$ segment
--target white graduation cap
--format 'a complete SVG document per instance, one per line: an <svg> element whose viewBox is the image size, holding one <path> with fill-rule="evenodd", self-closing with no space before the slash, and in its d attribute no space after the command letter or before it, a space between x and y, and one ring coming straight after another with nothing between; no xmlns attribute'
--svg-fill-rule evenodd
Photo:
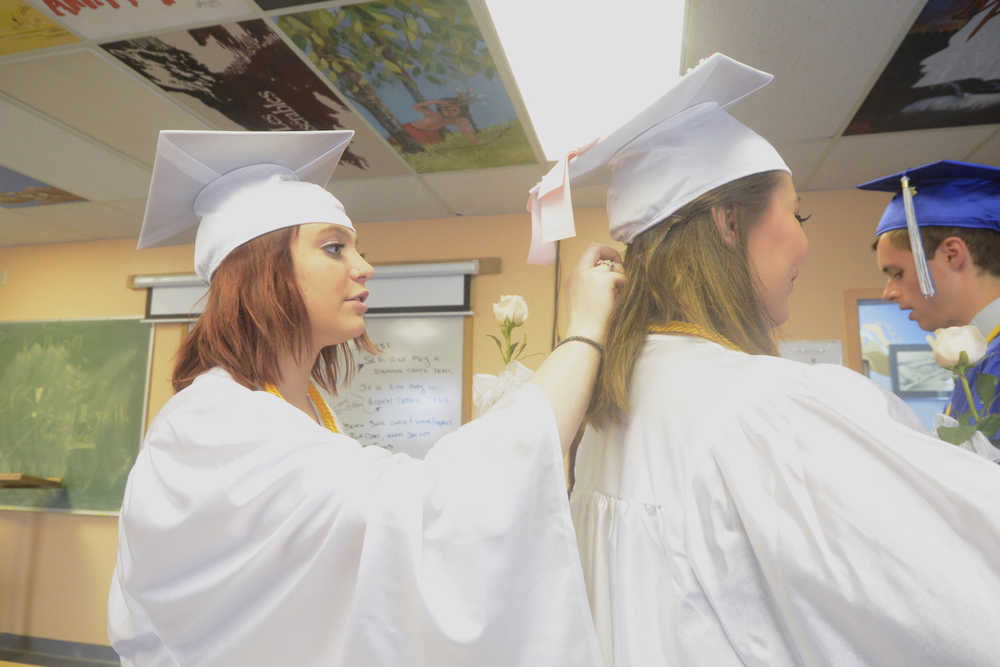
<svg viewBox="0 0 1000 667"><path fill-rule="evenodd" d="M725 108L769 83L774 77L717 52L691 69L667 93L612 134L558 161L551 171L531 191L527 208L532 212L532 246L527 260L532 263L550 263L554 258L554 241L575 236L569 185L608 184L607 207L612 238L627 243L696 198L721 185L751 174L774 170L791 171L771 144L728 114Z"/></svg>
<svg viewBox="0 0 1000 667"><path fill-rule="evenodd" d="M216 268L230 252L245 242L274 230L306 223L324 222L354 229L340 201L324 188L354 134L353 130L272 132L185 131L163 130L159 134L151 182L138 247L143 248L180 243L178 234L197 226L195 242L195 270L202 279L209 281Z"/></svg>

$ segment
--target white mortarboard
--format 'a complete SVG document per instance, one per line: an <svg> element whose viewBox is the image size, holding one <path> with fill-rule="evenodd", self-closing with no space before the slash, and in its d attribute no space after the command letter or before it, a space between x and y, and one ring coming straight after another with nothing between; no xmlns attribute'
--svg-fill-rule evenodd
<svg viewBox="0 0 1000 667"><path fill-rule="evenodd" d="M667 93L619 129L586 148L562 158L531 192L527 206L532 213L532 246L527 260L532 263L550 263L554 257L553 241L575 236L569 185L608 184L607 207L612 238L627 243L696 198L725 183L756 173L774 170L791 171L771 144L728 114L725 108L769 83L773 76L717 53L692 68Z"/></svg>
<svg viewBox="0 0 1000 667"><path fill-rule="evenodd" d="M324 188L354 134L352 130L273 132L165 131L159 133L152 177L138 247L143 248L188 241L178 240L180 233L197 226L195 241L195 270L207 282L225 257L243 243L274 230L306 223L323 222L354 229L340 201Z"/></svg>

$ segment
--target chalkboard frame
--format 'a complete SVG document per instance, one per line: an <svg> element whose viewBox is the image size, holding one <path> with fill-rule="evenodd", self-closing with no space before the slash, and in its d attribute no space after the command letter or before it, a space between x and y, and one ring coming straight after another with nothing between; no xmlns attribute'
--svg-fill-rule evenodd
<svg viewBox="0 0 1000 667"><path fill-rule="evenodd" d="M152 357L156 332L156 324L138 316L59 318L32 320L8 320L0 321L0 327L11 325L35 325L80 323L123 322L130 321L149 326L147 343L142 364L143 369L141 410L139 414L139 436L136 445L136 454L141 449L146 431L149 406ZM71 507L35 506L2 503L0 507L0 511L36 512L100 516L119 516L121 510L109 510Z"/></svg>

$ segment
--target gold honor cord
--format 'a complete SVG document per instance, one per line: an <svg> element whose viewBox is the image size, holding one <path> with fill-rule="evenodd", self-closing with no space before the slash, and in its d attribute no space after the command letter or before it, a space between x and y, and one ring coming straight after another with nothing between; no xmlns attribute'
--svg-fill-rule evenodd
<svg viewBox="0 0 1000 667"><path fill-rule="evenodd" d="M333 415L324 399L314 385L310 383L308 387L308 395L322 422L323 426L334 433L340 433L338 429ZM266 384L264 388L268 392L284 400L282 395L274 385L270 384Z"/></svg>
<svg viewBox="0 0 1000 667"><path fill-rule="evenodd" d="M987 344L991 343L1000 333L1000 325L998 325L989 335L987 338Z"/></svg>
<svg viewBox="0 0 1000 667"><path fill-rule="evenodd" d="M663 334L676 334L700 337L718 344L729 349L736 351L740 351L739 347L720 334L714 331L700 325L692 323L677 321L671 321L664 325L650 325L648 330L650 333Z"/></svg>

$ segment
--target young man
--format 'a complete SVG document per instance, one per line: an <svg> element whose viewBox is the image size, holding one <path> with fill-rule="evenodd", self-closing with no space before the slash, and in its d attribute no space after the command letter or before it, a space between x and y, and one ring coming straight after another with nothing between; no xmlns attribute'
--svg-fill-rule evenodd
<svg viewBox="0 0 1000 667"><path fill-rule="evenodd" d="M860 189L896 192L879 223L873 245L880 269L888 276L882 299L897 303L901 309L910 310L909 318L926 331L971 324L977 327L989 344L986 356L967 376L973 388L977 376L984 371L1000 378L1000 168L952 161L939 161L860 185ZM969 411L968 399L960 385L952 393L949 414L959 415ZM908 216L917 227L922 248L913 251L908 230ZM911 195L904 197L902 177L907 177ZM912 216L906 213L908 197L912 203ZM1000 399L989 411L1000 412ZM922 270L927 277L920 281ZM977 409L983 408L977 398Z"/></svg>

